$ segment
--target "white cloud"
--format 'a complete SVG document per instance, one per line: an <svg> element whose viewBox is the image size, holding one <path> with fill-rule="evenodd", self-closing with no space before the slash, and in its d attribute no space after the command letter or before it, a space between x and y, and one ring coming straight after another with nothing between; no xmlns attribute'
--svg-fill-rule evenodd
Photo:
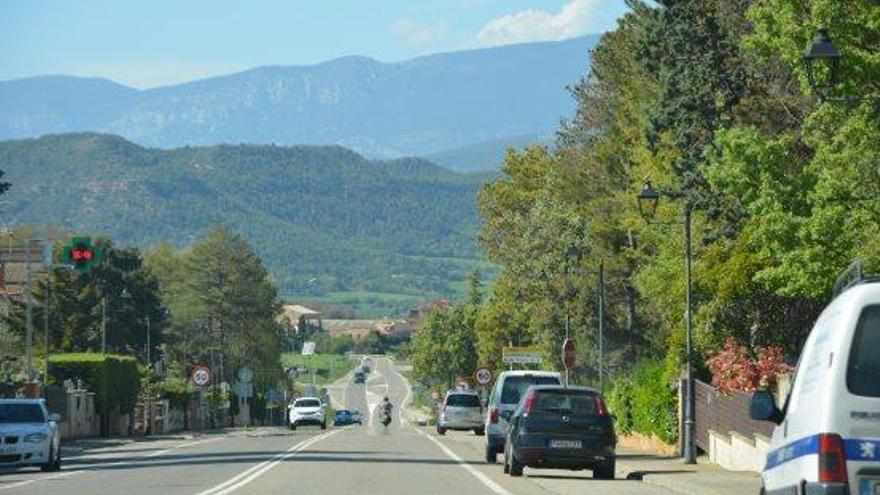
<svg viewBox="0 0 880 495"><path fill-rule="evenodd" d="M476 36L477 44L483 46L494 46L525 42L559 40L587 34L593 16L602 0L572 0L564 5L558 13L549 13L545 11L536 9L529 9L500 17L492 20L485 25Z"/></svg>
<svg viewBox="0 0 880 495"><path fill-rule="evenodd" d="M395 22L391 27L391 32L397 37L417 46L425 46L435 42L445 37L448 30L446 23L441 21L434 24L429 25L406 19L402 19Z"/></svg>

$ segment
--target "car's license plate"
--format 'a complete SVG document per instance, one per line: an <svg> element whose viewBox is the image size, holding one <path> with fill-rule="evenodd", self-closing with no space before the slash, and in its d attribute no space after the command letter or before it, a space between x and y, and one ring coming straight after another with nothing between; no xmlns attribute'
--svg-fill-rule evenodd
<svg viewBox="0 0 880 495"><path fill-rule="evenodd" d="M859 495L880 495L880 478L862 478L860 481Z"/></svg>
<svg viewBox="0 0 880 495"><path fill-rule="evenodd" d="M581 441L577 440L550 440L550 448L567 449L580 449L582 445Z"/></svg>

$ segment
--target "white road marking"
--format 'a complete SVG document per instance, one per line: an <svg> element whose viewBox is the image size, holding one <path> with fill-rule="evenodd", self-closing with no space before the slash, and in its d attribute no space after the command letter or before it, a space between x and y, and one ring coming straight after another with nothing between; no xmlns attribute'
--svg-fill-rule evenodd
<svg viewBox="0 0 880 495"><path fill-rule="evenodd" d="M264 474L276 466L281 462L293 456L298 452L342 430L336 430L305 440L295 445L271 459L263 462L254 466L234 477L218 485L198 493L197 495L226 495L246 485L260 476Z"/></svg>
<svg viewBox="0 0 880 495"><path fill-rule="evenodd" d="M415 429L419 434L435 443L446 455L455 461L460 466L471 474L491 490L498 495L512 495L512 493L499 485L497 483L465 461L459 456L445 445L433 437L424 433L420 429Z"/></svg>
<svg viewBox="0 0 880 495"><path fill-rule="evenodd" d="M41 481L46 481L78 474L85 473L84 468L101 467L108 467L126 465L141 465L144 461L132 460L103 463L98 462L92 464L76 466L73 470L33 479L26 480L8 485L0 486L0 490L16 488ZM219 438L208 439L185 443L171 448L141 456L142 459L156 457L181 448L214 441L219 440ZM156 464L162 463L162 461L152 461Z"/></svg>

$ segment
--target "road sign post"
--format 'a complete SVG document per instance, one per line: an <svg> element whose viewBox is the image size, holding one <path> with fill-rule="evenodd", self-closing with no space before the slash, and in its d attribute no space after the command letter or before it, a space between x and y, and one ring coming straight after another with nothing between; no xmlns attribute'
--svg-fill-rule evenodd
<svg viewBox="0 0 880 495"><path fill-rule="evenodd" d="M575 342L571 339L565 339L562 346L562 361L566 371L565 380L567 387L569 384L569 378L570 370L574 367L576 362L575 349Z"/></svg>

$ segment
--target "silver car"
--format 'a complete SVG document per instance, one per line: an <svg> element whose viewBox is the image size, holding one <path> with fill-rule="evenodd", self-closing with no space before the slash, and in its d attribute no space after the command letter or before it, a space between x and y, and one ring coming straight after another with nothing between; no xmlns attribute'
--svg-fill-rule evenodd
<svg viewBox="0 0 880 495"><path fill-rule="evenodd" d="M437 434L444 435L447 430L473 430L478 437L484 435L485 431L480 397L473 391L448 391L441 406L438 417Z"/></svg>
<svg viewBox="0 0 880 495"><path fill-rule="evenodd" d="M58 414L49 414L42 399L1 399L0 404L0 454L0 466L38 466L44 471L58 471L61 465L59 418Z"/></svg>

